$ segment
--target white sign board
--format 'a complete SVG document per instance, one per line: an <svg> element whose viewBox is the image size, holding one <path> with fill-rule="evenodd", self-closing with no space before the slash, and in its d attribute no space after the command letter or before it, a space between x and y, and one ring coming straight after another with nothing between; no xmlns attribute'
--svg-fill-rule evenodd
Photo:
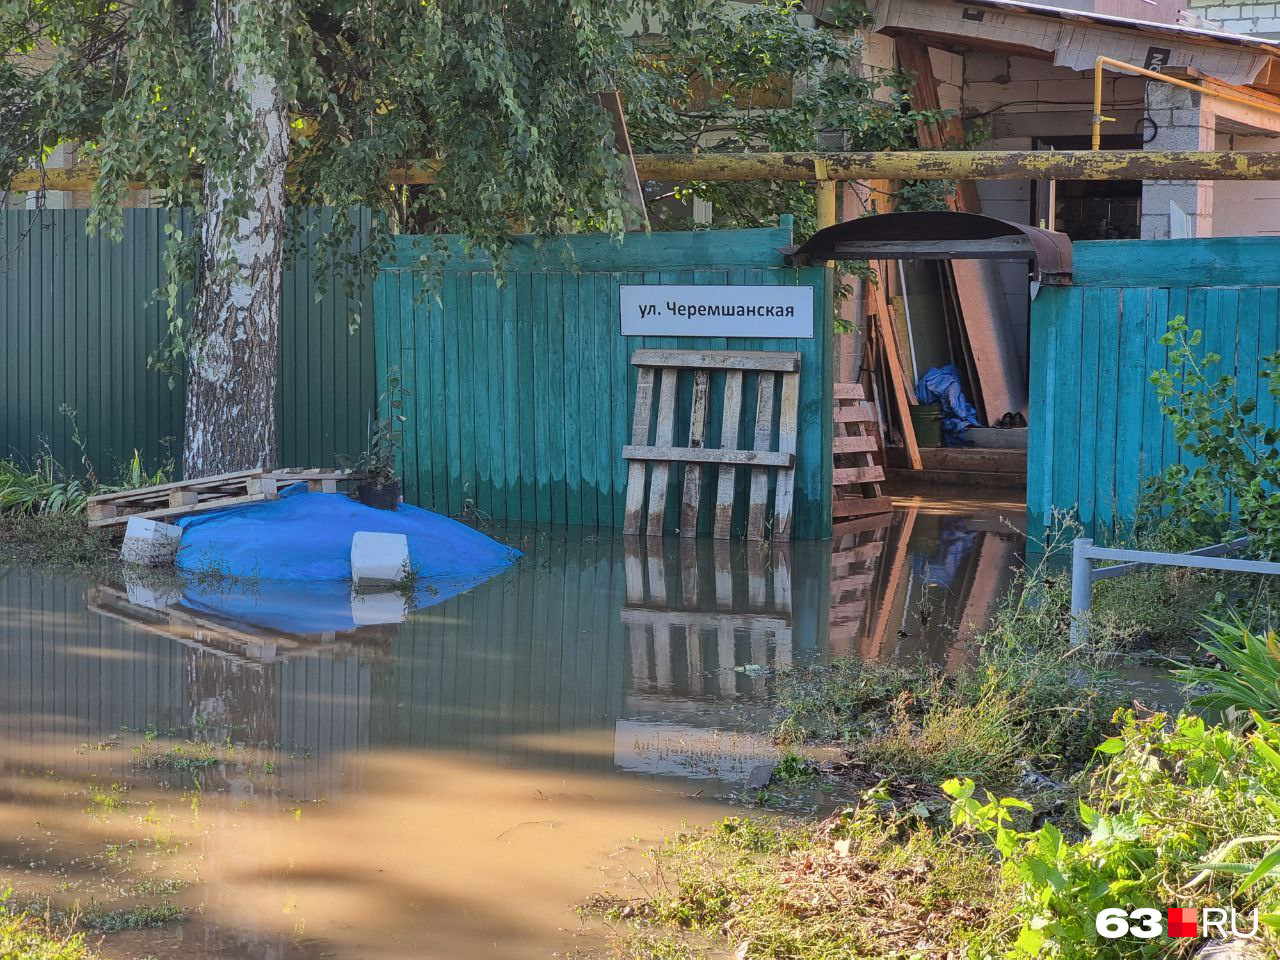
<svg viewBox="0 0 1280 960"><path fill-rule="evenodd" d="M812 338L814 334L813 307L813 287L807 286L688 285L622 285L620 289L621 333L625 336L674 336L784 338Z"/></svg>
<svg viewBox="0 0 1280 960"><path fill-rule="evenodd" d="M619 719L615 725L614 765L626 771L650 774L716 779L729 783L746 781L754 768L763 763L777 762L779 749L763 738L751 734L692 727L684 724Z"/></svg>

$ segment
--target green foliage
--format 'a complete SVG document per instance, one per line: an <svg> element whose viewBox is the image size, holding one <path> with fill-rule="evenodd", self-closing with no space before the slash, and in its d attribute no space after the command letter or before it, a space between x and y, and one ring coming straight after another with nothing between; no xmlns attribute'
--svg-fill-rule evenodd
<svg viewBox="0 0 1280 960"><path fill-rule="evenodd" d="M384 381L384 387L377 404L378 416L370 415L368 446L358 458L350 464L351 469L366 476L376 483L383 484L396 480L403 450L403 424L408 421L403 412L409 398L408 390L403 386L402 376L398 368L388 371Z"/></svg>
<svg viewBox="0 0 1280 960"><path fill-rule="evenodd" d="M185 911L172 904L140 906L110 910L92 908L79 915L77 925L83 929L98 933L113 933L128 930L139 930L156 928L170 923L184 920L186 915Z"/></svg>
<svg viewBox="0 0 1280 960"><path fill-rule="evenodd" d="M27 468L12 460L0 460L0 513L10 513L42 516L62 513L79 514L84 512L90 489L84 480L67 476L51 455L46 452L37 458L31 467Z"/></svg>
<svg viewBox="0 0 1280 960"><path fill-rule="evenodd" d="M0 186L62 145L80 143L80 160L99 165L90 225L117 234L121 228L120 202L136 179L147 181L162 205L191 208L196 226L169 232L166 276L158 293L171 311L172 348L180 353L189 332L189 281L201 279L196 264L205 199L201 184L216 185L226 199L226 230L254 211L267 182L252 162L264 143L246 87L255 78L277 89L289 122L290 208L325 205L334 212L319 238L318 277L334 262L352 267L348 287L388 251L391 233L402 229L463 234L487 251L500 255L510 232L546 234L582 229L621 233L628 209L621 195L611 119L599 102L600 92L616 88L634 64L627 24L661 19L663 32L677 44L705 0L576 0L568 5L540 0L298 0L236 0L232 3L92 0L0 0L0 38L7 52L0 70ZM378 211L367 246L349 261L342 251L360 207ZM389 187L391 171L424 162L437 173L430 186ZM214 42L214 9L236 22L229 43Z"/></svg>
<svg viewBox="0 0 1280 960"><path fill-rule="evenodd" d="M849 2L826 11L840 22L840 30L807 25L799 0L768 0L752 5L720 4L708 8L698 30L672 37L660 48L639 50L634 70L620 75L633 147L637 153L741 152L899 149L915 145L917 122L940 117L943 113L913 110L904 98L907 76L862 69L860 40L848 32L870 21L864 4ZM815 192L811 183L729 183L697 182L678 185L671 194L679 199L698 198L713 203L717 226L757 226L775 223L779 212L793 212L800 237L812 232L816 219ZM874 99L881 87L890 91L887 98Z"/></svg>
<svg viewBox="0 0 1280 960"><path fill-rule="evenodd" d="M160 749L153 747L153 737L148 735L141 744L133 748L134 758L133 762L144 769L155 770L168 770L189 775L194 775L210 767L223 763L223 758L217 754L209 744L196 741L176 744Z"/></svg>
<svg viewBox="0 0 1280 960"><path fill-rule="evenodd" d="M1246 738L1187 714L1172 721L1160 714L1141 718L1128 711L1119 734L1097 747L1103 761L1078 807L1083 834L1072 840L1074 829L1049 823L1032 830L1017 824L1023 802L992 797L977 801L972 781L950 781L943 787L953 798L953 818L958 827L989 837L1004 864L1006 879L1019 891L1008 911L1016 926L992 925L974 952L1011 957L1115 958L1169 956L1169 941L1103 940L1094 930L1097 912L1111 907L1218 906L1274 914L1280 892L1273 852L1280 840L1274 833L1280 805L1280 731L1265 722L1256 734ZM1246 864L1220 862L1234 850L1254 855Z"/></svg>
<svg viewBox="0 0 1280 960"><path fill-rule="evenodd" d="M630 921L627 955L649 959L706 956L712 951L690 949L689 933L721 941L732 950L747 942L746 957L819 960L957 955L997 907L1001 893L997 866L973 847L921 826L913 817L891 822L872 814L869 807L860 812L849 808L821 823L806 825L730 817L710 829L687 832L672 839L653 855L656 886L640 902L604 897L595 905L612 919Z"/></svg>
<svg viewBox="0 0 1280 960"><path fill-rule="evenodd" d="M94 960L98 955L87 946L84 934L61 928L25 912L7 909L8 894L0 895L0 958L7 960Z"/></svg>
<svg viewBox="0 0 1280 960"><path fill-rule="evenodd" d="M1209 619L1210 634L1199 646L1216 661L1216 666L1195 665L1176 671L1177 675L1192 688L1202 690L1191 701L1199 709L1224 711L1231 719L1247 724L1252 716L1259 716L1271 722L1280 722L1280 639L1271 628L1255 634L1237 618L1226 621Z"/></svg>
<svg viewBox="0 0 1280 960"><path fill-rule="evenodd" d="M1131 631L1105 628L1108 621L1101 616L1093 645L1072 646L1069 642L1069 603L1062 584L1038 571L1009 596L986 631L971 642L973 657L947 674L929 663L881 664L847 657L790 671L778 677L776 735L787 741L821 740L848 745L851 755L892 775L933 782L964 775L990 786L1017 783L1029 769L1055 777L1071 773L1089 762L1092 744L1107 734L1113 712L1131 699L1109 671L1118 650Z"/></svg>
<svg viewBox="0 0 1280 960"><path fill-rule="evenodd" d="M1167 367L1150 375L1165 414L1173 427L1176 441L1195 460L1171 466L1149 486L1147 513L1174 512L1187 535L1207 544L1225 539L1238 530L1253 537L1249 550L1253 557L1274 559L1280 555L1280 429L1256 418L1257 400L1241 395L1235 375L1213 373L1222 358L1218 354L1201 350L1202 331L1191 331L1184 317L1173 317L1160 341L1169 348ZM1280 353L1262 358L1261 381L1274 398L1280 399Z"/></svg>
<svg viewBox="0 0 1280 960"><path fill-rule="evenodd" d="M801 753L794 750L787 750L779 759L773 771L771 782L792 785L798 785L813 782L817 777L817 770L814 764Z"/></svg>

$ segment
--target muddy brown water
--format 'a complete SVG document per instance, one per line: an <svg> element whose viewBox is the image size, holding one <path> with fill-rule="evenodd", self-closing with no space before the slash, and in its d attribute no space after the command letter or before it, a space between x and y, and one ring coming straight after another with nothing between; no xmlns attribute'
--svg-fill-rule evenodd
<svg viewBox="0 0 1280 960"><path fill-rule="evenodd" d="M677 829L749 810L751 770L774 755L767 738L773 668L830 656L963 658L965 637L986 620L1021 560L1020 508L917 501L830 542L758 548L739 543L629 542L593 531L498 528L490 532L527 554L514 568L462 595L410 613L405 621L315 632L288 630L269 584L255 583L224 603L139 583L91 583L24 568L0 569L0 878L20 903L39 896L86 913L170 901L188 912L186 921L104 935L101 951L119 958L513 958L590 953L602 941L573 908L601 888L634 896L644 882L643 853ZM396 621L396 597L363 605L361 619Z"/></svg>

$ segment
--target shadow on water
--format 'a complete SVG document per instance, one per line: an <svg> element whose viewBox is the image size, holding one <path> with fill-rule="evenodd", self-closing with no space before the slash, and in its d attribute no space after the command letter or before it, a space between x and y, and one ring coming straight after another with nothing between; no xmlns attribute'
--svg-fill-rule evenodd
<svg viewBox="0 0 1280 960"><path fill-rule="evenodd" d="M517 566L470 590L407 614L397 599L328 599L349 629L326 629L316 609L282 622L280 596L265 582L224 598L193 587L150 590L137 583L89 584L21 568L0 576L0 887L110 901L85 869L105 845L154 835L158 823L181 839L182 852L155 855L148 869L189 879L178 900L193 912L186 924L108 936L103 949L111 956L262 957L521 957L575 948L578 922L570 909L606 881L624 887L636 853L685 821L708 822L731 810L753 768L774 751L761 732L768 722L772 668L832 655L959 661L966 636L986 620L1020 560L1023 538L995 511L949 512L919 500L822 543L763 546L705 540L649 542L583 531L500 528L492 533L526 552ZM140 762L168 743L167 734L218 746L218 763L182 770ZM120 786L121 807L96 811L94 790Z"/></svg>

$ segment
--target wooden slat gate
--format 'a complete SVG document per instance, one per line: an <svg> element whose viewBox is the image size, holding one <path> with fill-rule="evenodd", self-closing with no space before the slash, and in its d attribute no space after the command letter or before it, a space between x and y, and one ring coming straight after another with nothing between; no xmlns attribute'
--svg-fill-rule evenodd
<svg viewBox="0 0 1280 960"><path fill-rule="evenodd" d="M620 244L599 236L563 237L540 246L521 241L514 244L500 279L491 263L448 240L448 254L430 271L418 265L427 248L424 238L398 237L395 260L386 264L375 289L379 371L399 370L408 393L403 466L407 501L451 515L471 512L489 518L621 528L624 521L629 462L622 455L631 438L639 369L629 362L638 349L798 353L803 373L797 384L792 537L800 539L826 538L831 530L831 301L825 268L784 268L778 249L789 242L790 228L631 234ZM812 290L813 338L622 336L619 288L625 284L804 286ZM693 407L705 403L705 448L736 446L722 437L726 370L712 368L705 379L689 375L673 386L672 438L686 439ZM735 536L746 532L752 470L737 469L731 527ZM740 436L754 439L759 400L756 377L744 377ZM714 532L716 483L699 483L698 533ZM683 494L665 498L660 516L663 531L680 529Z"/></svg>
<svg viewBox="0 0 1280 960"><path fill-rule="evenodd" d="M1178 445L1171 425L1163 416L1149 375L1166 365L1168 348L1159 342L1171 318L1185 315L1191 328L1204 331L1196 352L1223 357L1209 375L1234 374L1240 400L1256 400L1258 421L1280 427L1280 410L1266 387L1262 358L1280 349L1280 239L1267 237L1153 241L1105 241L1074 244L1074 285L1042 288L1033 303L1031 330L1031 382L1027 504L1029 529L1036 538L1053 522L1055 513L1074 513L1093 537L1133 521L1144 483L1170 465L1195 462Z"/></svg>

